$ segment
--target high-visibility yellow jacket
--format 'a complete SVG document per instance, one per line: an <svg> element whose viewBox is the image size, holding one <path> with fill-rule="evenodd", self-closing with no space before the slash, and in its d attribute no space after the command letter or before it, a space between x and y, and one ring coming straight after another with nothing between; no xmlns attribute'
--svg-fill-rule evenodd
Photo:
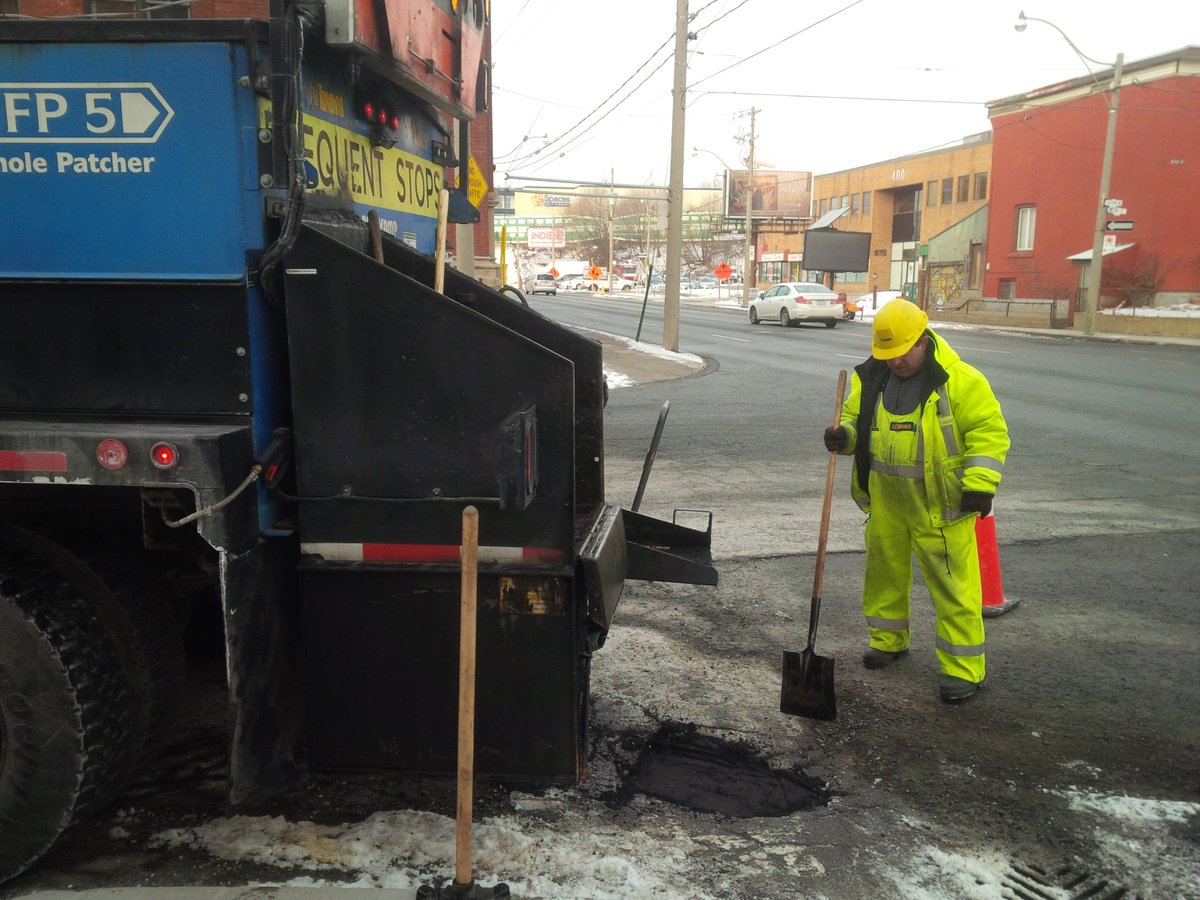
<svg viewBox="0 0 1200 900"><path fill-rule="evenodd" d="M930 336L928 365L913 378L926 378L929 394L922 402L920 419L923 448L916 472L889 473L885 464L888 434L873 427L876 408L882 401L882 388L890 372L885 362L871 357L854 369L840 424L847 429L849 440L843 454L855 454L851 494L861 509L870 513L869 477L871 470L924 479L930 519L935 527L962 517L960 502L963 491L996 493L1010 444L1007 427L997 400L984 374L965 362L942 338L930 329L925 332Z"/></svg>

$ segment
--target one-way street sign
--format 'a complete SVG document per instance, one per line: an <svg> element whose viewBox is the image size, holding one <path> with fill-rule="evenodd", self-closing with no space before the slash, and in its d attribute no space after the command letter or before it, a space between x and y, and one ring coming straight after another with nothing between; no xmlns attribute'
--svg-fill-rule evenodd
<svg viewBox="0 0 1200 900"><path fill-rule="evenodd" d="M1134 220L1118 220L1116 221L1110 221L1106 223L1105 228L1106 231L1131 231L1134 227Z"/></svg>

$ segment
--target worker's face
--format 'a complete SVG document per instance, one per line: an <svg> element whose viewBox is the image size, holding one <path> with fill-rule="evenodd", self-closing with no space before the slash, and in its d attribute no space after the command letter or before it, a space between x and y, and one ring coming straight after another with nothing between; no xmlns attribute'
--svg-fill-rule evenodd
<svg viewBox="0 0 1200 900"><path fill-rule="evenodd" d="M886 363L893 374L900 378L906 378L916 373L921 367L925 358L928 342L928 335L922 335L909 351L902 356L887 360Z"/></svg>

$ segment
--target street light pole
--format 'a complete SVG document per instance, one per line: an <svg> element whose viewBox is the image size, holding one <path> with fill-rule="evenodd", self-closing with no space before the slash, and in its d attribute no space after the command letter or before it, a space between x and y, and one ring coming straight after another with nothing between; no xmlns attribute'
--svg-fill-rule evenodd
<svg viewBox="0 0 1200 900"><path fill-rule="evenodd" d="M754 249L752 233L753 195L753 181L755 165L755 123L756 109L752 107L749 112L750 122L748 141L748 171L745 200L746 208L744 261L743 266L743 291L742 304L743 308L748 308L750 297L750 273L755 271Z"/></svg>
<svg viewBox="0 0 1200 900"><path fill-rule="evenodd" d="M1120 87L1123 68L1123 53L1118 53L1113 69L1107 120L1091 258L1085 285L1084 334L1091 337L1094 333L1101 288L1103 245L1106 232L1107 203L1114 149ZM1048 20L1026 16L1022 10L1014 27L1017 32L1024 32L1028 21L1040 22L1054 28L1081 58L1100 65L1106 64L1082 53L1061 28Z"/></svg>

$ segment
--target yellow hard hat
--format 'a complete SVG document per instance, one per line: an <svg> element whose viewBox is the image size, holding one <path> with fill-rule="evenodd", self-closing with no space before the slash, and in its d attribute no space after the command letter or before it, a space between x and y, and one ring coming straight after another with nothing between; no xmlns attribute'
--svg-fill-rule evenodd
<svg viewBox="0 0 1200 900"><path fill-rule="evenodd" d="M899 297L884 305L879 311L873 321L872 355L879 360L893 359L904 355L911 349L924 332L928 323L928 315L915 304L903 298Z"/></svg>

